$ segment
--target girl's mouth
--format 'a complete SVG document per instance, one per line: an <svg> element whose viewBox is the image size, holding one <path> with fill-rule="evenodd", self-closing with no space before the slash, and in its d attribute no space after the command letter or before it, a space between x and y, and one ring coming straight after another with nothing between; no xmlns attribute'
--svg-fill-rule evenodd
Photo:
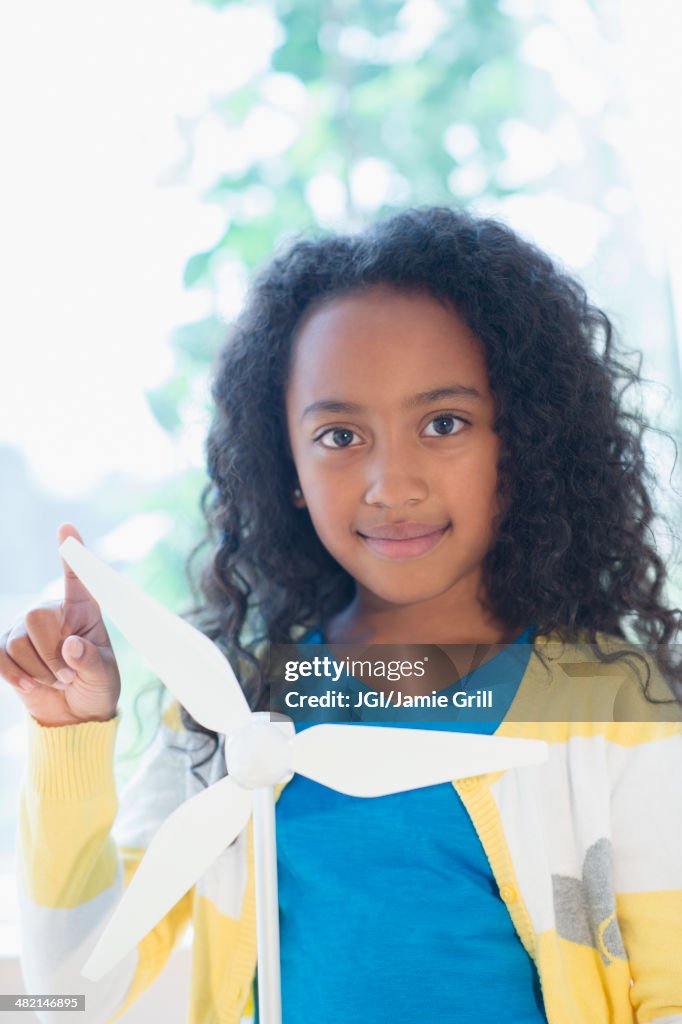
<svg viewBox="0 0 682 1024"><path fill-rule="evenodd" d="M451 524L447 525L433 532L416 537L401 539L388 539L368 536L359 533L366 545L375 553L381 556L393 559L414 558L426 553L434 548L449 529Z"/></svg>

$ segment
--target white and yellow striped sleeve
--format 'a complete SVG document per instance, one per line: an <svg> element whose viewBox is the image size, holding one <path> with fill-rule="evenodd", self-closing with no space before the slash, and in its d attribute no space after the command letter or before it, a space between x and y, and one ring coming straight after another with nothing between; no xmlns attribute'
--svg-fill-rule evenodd
<svg viewBox="0 0 682 1024"><path fill-rule="evenodd" d="M17 870L22 924L22 965L27 991L37 993L85 993L88 1021L97 1024L111 1021L120 1015L161 970L191 915L191 889L139 945L99 982L90 982L79 973L112 911L141 860L149 839L167 815L183 801L189 763L186 751L172 749L173 731L163 724L135 778L122 795L121 819L136 823L129 841L123 833L117 842L112 831L118 806L113 768L114 743L119 720L46 728L29 718L29 758L20 796ZM72 1019L81 1023L82 1013L59 1013L62 1024Z"/></svg>
<svg viewBox="0 0 682 1024"><path fill-rule="evenodd" d="M679 706L649 704L632 686L626 700L639 704L639 715L630 708L623 717L629 720L614 725L609 753L612 794L611 801L614 881L617 916L633 979L630 995L638 1024L682 1024L682 729ZM659 699L670 695L660 687L660 677L651 692Z"/></svg>

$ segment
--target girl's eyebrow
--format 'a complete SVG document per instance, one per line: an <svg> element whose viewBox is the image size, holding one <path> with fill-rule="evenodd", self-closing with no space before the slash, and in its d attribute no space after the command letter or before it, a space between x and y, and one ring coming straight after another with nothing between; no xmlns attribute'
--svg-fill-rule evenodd
<svg viewBox="0 0 682 1024"><path fill-rule="evenodd" d="M475 387L458 384L448 386L417 393L402 400L401 407L405 409L410 409L420 405L437 401L446 398L468 397L478 399L484 398ZM322 399L309 404L302 413L301 420L313 413L322 411L339 413L352 412L362 412L366 411L365 407L357 403L335 399Z"/></svg>

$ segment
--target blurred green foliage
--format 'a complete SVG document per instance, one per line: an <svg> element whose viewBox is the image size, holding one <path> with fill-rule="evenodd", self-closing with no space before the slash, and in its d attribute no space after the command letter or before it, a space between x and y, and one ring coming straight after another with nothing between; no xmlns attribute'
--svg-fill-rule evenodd
<svg viewBox="0 0 682 1024"><path fill-rule="evenodd" d="M224 208L224 234L211 250L188 255L184 278L184 287L215 286L218 269L227 261L236 261L250 271L266 260L278 240L294 230L307 231L321 226L306 193L316 177L336 192L338 211L335 226L356 227L364 219L351 186L352 166L360 159L382 160L398 201L451 202L448 174L457 166L444 147L443 134L454 120L476 126L478 158L489 175L500 152L494 125L499 118L522 110L524 102L541 84L531 70L520 84L515 73L519 28L513 19L501 13L495 0L468 4L448 3L427 5L433 22L442 24L423 53L395 62L386 41L393 33L409 45L410 30L397 27L408 5L393 0L369 4L348 0L323 3L278 1L273 8L281 27L281 44L272 55L271 66L240 88L214 99L210 113L219 117L238 143L238 128L257 110L291 132L292 143L281 151L252 156L242 141L243 165L228 172L216 168L215 180L202 197ZM161 425L172 433L182 429L182 404L190 393L193 374L207 371L222 328L218 317L179 328L173 340L178 372L164 387L149 393L149 402ZM190 168L193 156L191 140L184 167ZM185 133L196 134L201 118ZM261 209L254 212L254 195L260 199ZM214 0L210 5L220 9L228 4Z"/></svg>
<svg viewBox="0 0 682 1024"><path fill-rule="evenodd" d="M534 5L506 0L387 0L368 4L360 0L274 0L270 7L280 26L280 43L271 55L270 65L237 89L215 96L206 111L183 129L187 144L185 158L176 169L178 180L191 177L198 134L207 117L223 125L225 150L239 152L226 168L216 158L212 182L200 188L201 199L223 210L224 231L212 249L188 255L184 278L185 288L210 288L217 300L227 272L240 267L246 278L271 255L278 243L295 233L354 229L395 207L407 205L502 202L513 195L557 194L592 206L597 225L608 193L626 184L619 154L605 126L622 115L616 93L608 96L608 83L597 83L606 98L591 111L579 111L557 88L549 63L564 30ZM182 429L184 403L193 392L195 374L206 375L225 324L217 314L179 329L172 341L178 362L176 376L148 397L161 426L173 433ZM601 229L601 243L616 277L635 275L637 268L621 258L631 217L626 202ZM527 126L544 157L519 168L510 157L510 135ZM601 21L593 10L596 32L605 31L609 4L601 3ZM226 0L208 0L215 9L238 6ZM528 40L535 38L532 61L526 55ZM547 60L542 57L542 32L546 32Z"/></svg>

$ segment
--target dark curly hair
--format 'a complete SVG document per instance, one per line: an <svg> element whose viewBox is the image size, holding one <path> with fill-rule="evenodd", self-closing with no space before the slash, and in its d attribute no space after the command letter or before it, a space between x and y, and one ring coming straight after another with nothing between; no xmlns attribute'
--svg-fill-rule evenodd
<svg viewBox="0 0 682 1024"><path fill-rule="evenodd" d="M351 601L354 581L320 543L308 514L290 503L297 472L289 449L284 400L294 330L312 305L378 284L429 294L456 311L483 344L501 444L498 474L502 513L497 522L496 538L482 565L487 607L497 620L511 626L537 624L539 635L554 632L567 641L586 629L593 645L598 631L631 640L648 649L670 644L680 626L681 612L664 604L665 566L654 545L652 489L655 481L647 466L642 441L648 425L639 411L625 409L624 392L640 380L640 363L635 370L614 358L614 328L605 313L590 304L582 286L504 224L449 208L407 209L355 235L295 241L261 272L219 358L213 386L215 412L207 443L209 482L201 499L209 534L197 551L209 542L213 554L200 582L202 599L195 620L237 666L251 707L266 706L263 644L294 642L303 628L321 624ZM185 712L185 725L200 730Z"/></svg>

